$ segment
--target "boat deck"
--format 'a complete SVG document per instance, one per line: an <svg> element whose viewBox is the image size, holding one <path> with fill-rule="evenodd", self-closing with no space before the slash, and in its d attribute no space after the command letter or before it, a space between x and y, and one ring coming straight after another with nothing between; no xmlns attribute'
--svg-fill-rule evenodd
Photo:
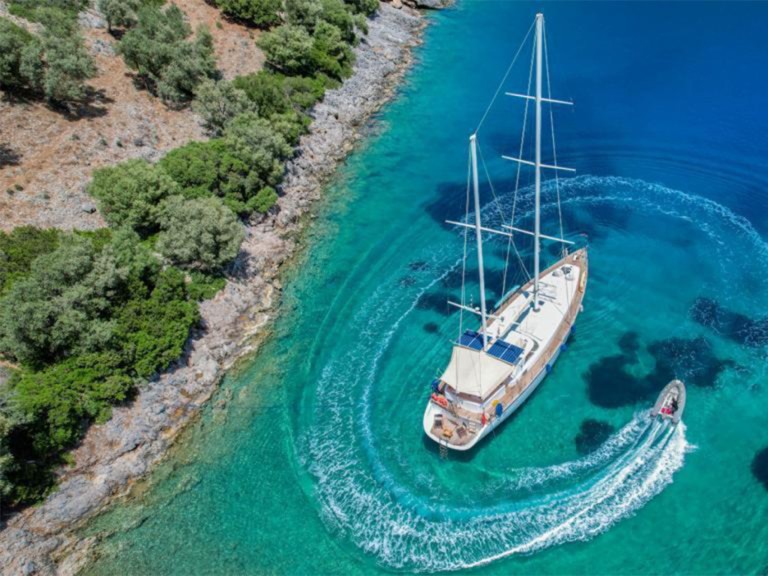
<svg viewBox="0 0 768 576"><path fill-rule="evenodd" d="M520 290L521 296L513 299L504 307L493 313L495 317L487 323L487 333L512 343L520 335L531 338L538 345L535 350L529 350L522 361L524 366L523 372L513 378L514 384L510 385L510 380L501 384L507 388L498 401L506 408L512 406L543 371L565 341L580 310L585 290L588 270L585 250L580 250L555 263L541 275L540 292L542 304L538 313L528 313L532 287L532 280ZM460 402L451 402L447 408L442 408L443 415L432 424L431 431L434 437L454 446L462 446L470 442L483 429L482 412L468 409L461 405L461 399L477 402L479 398L466 396L453 390L449 390ZM554 275L561 267L571 265L578 274L567 280L563 274ZM486 426L496 418L495 413L486 413ZM565 301L556 297L558 293L569 295ZM487 396L492 397L498 394L498 389ZM552 325L557 327L553 332Z"/></svg>

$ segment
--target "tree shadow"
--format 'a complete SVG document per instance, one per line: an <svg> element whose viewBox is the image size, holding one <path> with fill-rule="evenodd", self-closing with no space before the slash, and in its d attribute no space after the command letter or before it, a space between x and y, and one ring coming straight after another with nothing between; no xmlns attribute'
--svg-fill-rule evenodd
<svg viewBox="0 0 768 576"><path fill-rule="evenodd" d="M22 156L19 152L18 152L8 143L0 143L0 169L1 169L7 166L19 166Z"/></svg>
<svg viewBox="0 0 768 576"><path fill-rule="evenodd" d="M86 90L85 98L81 101L69 103L60 103L48 101L41 95L27 90L17 90L5 92L2 99L12 105L24 105L43 104L50 110L73 122L85 119L89 119L106 116L108 112L108 105L114 103L113 99L107 96L103 89L96 89L89 86Z"/></svg>

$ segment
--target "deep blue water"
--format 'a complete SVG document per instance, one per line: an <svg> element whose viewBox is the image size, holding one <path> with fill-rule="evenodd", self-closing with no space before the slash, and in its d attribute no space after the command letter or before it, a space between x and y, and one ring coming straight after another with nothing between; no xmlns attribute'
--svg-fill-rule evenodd
<svg viewBox="0 0 768 576"><path fill-rule="evenodd" d="M661 573L668 574L763 573L768 565L768 473L755 457L768 443L768 391L765 386L768 303L767 189L768 115L765 111L768 3L516 3L467 0L433 15L417 63L398 97L376 120L370 141L340 169L302 262L288 277L281 319L270 342L244 369L226 380L219 400L187 437L184 447L131 498L92 524L88 533L107 533L95 573L357 573L459 569L486 562L480 573ZM511 421L469 457L443 459L423 436L420 422L431 378L445 366L459 322L444 301L458 296L456 265L462 254L462 238L442 220L463 216L467 141L538 10L546 13L553 96L576 101L574 106L556 110L558 163L578 169L578 177L561 181L566 232L590 245L590 285L574 339L538 392ZM516 170L499 155L516 153L523 107L519 101L501 96L480 131L481 150L506 209ZM665 382L676 376L686 380L690 395L682 427L650 446L643 414ZM491 297L498 298L503 246L488 240ZM507 90L525 90L529 51L504 85ZM545 188L544 232L557 232L552 184ZM492 222L496 211L484 181L485 214ZM529 194L523 192L520 211L524 222Z"/></svg>

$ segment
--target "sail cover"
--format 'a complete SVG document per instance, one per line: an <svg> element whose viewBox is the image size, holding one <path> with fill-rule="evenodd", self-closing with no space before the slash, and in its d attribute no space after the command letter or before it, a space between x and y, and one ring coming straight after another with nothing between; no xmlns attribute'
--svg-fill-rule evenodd
<svg viewBox="0 0 768 576"><path fill-rule="evenodd" d="M460 346L454 346L450 363L441 378L457 392L477 396L484 399L490 393L507 377L512 373L514 367L481 351L470 349Z"/></svg>

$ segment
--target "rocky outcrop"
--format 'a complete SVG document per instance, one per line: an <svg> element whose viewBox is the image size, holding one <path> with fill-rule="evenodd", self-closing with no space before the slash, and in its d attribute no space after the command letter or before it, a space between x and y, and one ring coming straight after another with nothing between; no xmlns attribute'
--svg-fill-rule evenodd
<svg viewBox="0 0 768 576"><path fill-rule="evenodd" d="M377 16L371 20L367 37L356 49L355 73L315 107L311 132L303 138L295 159L289 164L276 213L247 227L247 235L227 286L213 299L201 304L202 326L190 341L185 354L168 373L147 384L130 405L116 408L109 423L92 427L74 455L75 466L62 471L59 488L40 506L29 509L12 519L0 534L0 568L7 574L74 573L87 558L89 542L77 540L73 531L113 500L126 492L132 481L146 473L165 453L182 428L191 421L215 391L223 373L237 361L257 348L274 316L280 288L279 267L294 254L305 214L320 196L324 183L361 135L366 121L391 95L399 78L410 62L410 49L417 41L422 21L416 12L383 4Z"/></svg>
<svg viewBox="0 0 768 576"><path fill-rule="evenodd" d="M452 4L452 0L387 0L392 6L398 9L402 8L404 5L412 8L435 10L445 8Z"/></svg>

